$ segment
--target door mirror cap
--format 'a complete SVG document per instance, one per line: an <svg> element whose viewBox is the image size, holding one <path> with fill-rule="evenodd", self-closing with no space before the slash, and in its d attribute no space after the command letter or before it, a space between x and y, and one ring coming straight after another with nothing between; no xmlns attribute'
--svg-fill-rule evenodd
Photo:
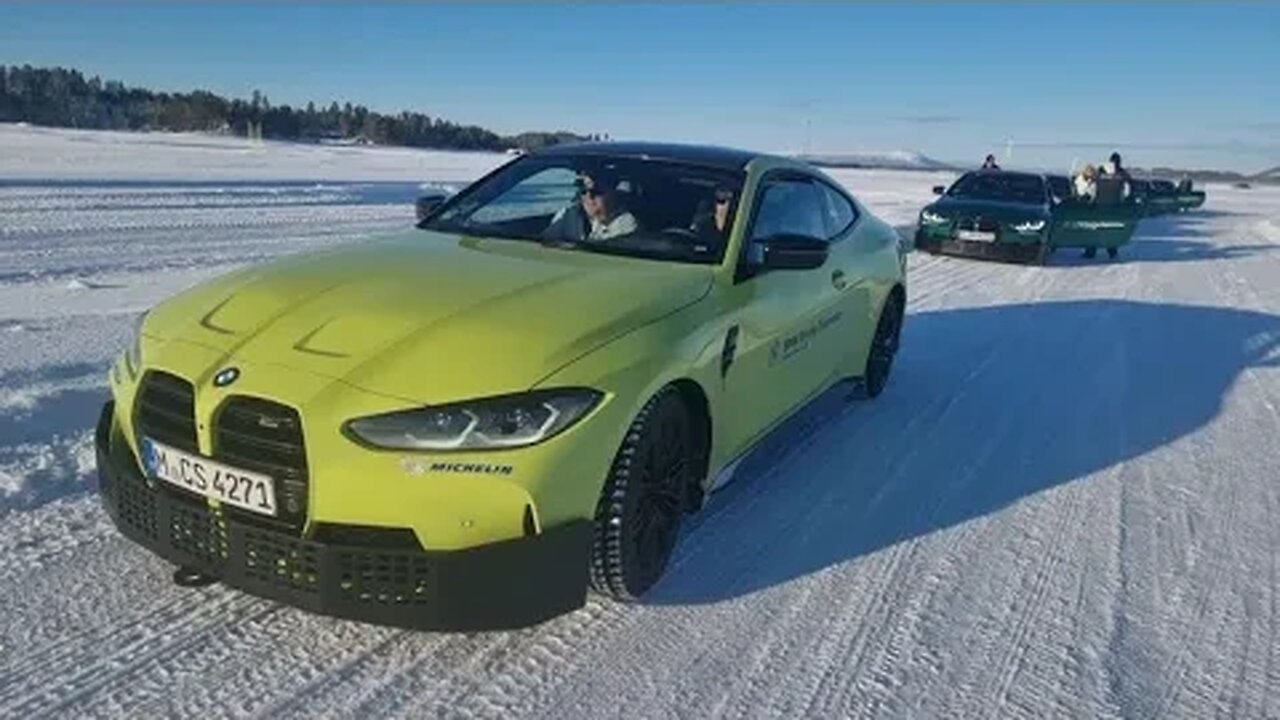
<svg viewBox="0 0 1280 720"><path fill-rule="evenodd" d="M804 235L790 234L777 234L756 242L759 247L762 268L773 270L806 270L819 268L826 262L829 252L829 243L825 240Z"/></svg>
<svg viewBox="0 0 1280 720"><path fill-rule="evenodd" d="M941 185L937 185L932 188L933 194L938 195L942 195L945 191L945 187Z"/></svg>
<svg viewBox="0 0 1280 720"><path fill-rule="evenodd" d="M419 196L415 202L415 207L416 219L420 222L428 216L447 199L447 195L442 191L434 191Z"/></svg>

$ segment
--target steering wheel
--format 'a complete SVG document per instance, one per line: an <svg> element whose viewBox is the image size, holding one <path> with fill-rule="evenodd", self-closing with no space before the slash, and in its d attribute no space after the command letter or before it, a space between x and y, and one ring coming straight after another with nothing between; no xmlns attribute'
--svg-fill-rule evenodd
<svg viewBox="0 0 1280 720"><path fill-rule="evenodd" d="M661 230L663 235L671 235L692 241L696 241L700 239L698 235L693 231L686 228L676 227L672 227Z"/></svg>

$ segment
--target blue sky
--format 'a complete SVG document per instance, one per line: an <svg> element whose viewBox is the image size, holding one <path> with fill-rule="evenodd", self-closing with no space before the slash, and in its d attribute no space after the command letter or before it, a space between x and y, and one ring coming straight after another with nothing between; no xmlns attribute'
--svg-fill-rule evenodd
<svg viewBox="0 0 1280 720"><path fill-rule="evenodd" d="M951 161L979 161L989 150L1004 157L1007 139L1014 141L1011 165L1060 166L1077 159L1097 161L1117 146L1134 166L1161 164L1253 171L1280 164L1280 4L999 4L960 7L956 4L779 4L532 4L230 4L0 5L0 63L72 66L129 84L174 90L198 87L245 97L258 87L276 104L350 100L384 112L411 109L501 131L564 129L629 138L714 142L777 151L811 150L815 152L910 150Z"/></svg>

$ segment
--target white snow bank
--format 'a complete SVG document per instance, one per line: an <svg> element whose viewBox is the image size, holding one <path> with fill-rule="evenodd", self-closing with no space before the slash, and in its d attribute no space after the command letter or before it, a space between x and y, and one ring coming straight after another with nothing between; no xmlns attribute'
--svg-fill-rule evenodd
<svg viewBox="0 0 1280 720"><path fill-rule="evenodd" d="M195 133L133 132L81 130L0 124L0 179L106 179L261 180L306 180L463 181L472 179L510 159L505 154L482 152L453 152L394 147L325 145L270 141L255 142L242 138Z"/></svg>

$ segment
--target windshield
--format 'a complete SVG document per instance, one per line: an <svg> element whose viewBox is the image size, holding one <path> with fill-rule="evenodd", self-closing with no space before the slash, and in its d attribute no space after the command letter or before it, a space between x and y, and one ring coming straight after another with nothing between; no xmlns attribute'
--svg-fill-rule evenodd
<svg viewBox="0 0 1280 720"><path fill-rule="evenodd" d="M964 175L946 192L949 197L1040 204L1046 201L1044 182L1040 176L1027 174L1000 172L975 172Z"/></svg>
<svg viewBox="0 0 1280 720"><path fill-rule="evenodd" d="M1070 180L1064 176L1048 176L1048 180L1049 186L1055 198L1063 199L1071 197L1071 187Z"/></svg>
<svg viewBox="0 0 1280 720"><path fill-rule="evenodd" d="M743 173L666 160L582 153L523 157L454 196L420 226L424 229L538 242L568 249L682 262L714 264L721 262L742 191Z"/></svg>

